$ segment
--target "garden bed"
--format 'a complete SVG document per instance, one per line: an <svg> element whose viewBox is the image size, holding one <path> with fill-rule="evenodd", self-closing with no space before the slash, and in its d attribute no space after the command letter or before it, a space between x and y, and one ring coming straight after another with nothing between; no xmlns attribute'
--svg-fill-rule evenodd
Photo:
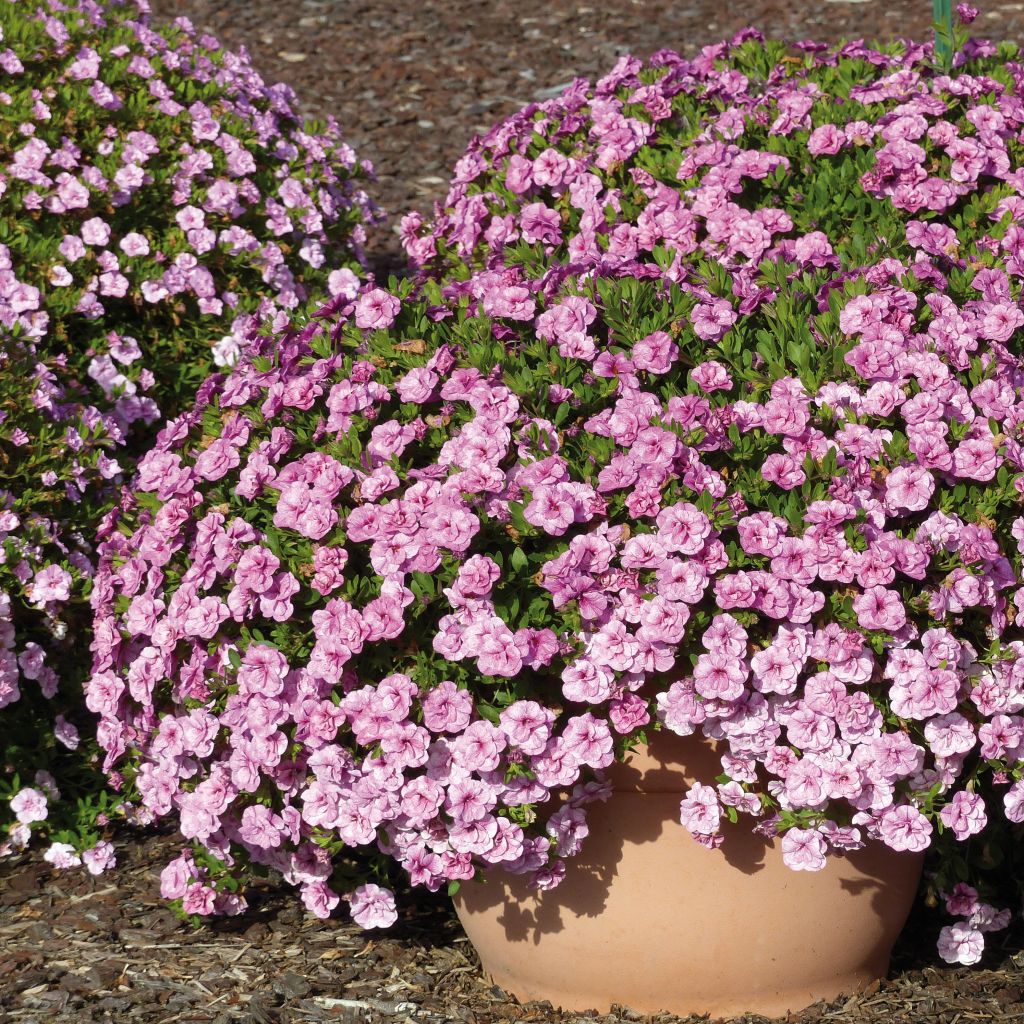
<svg viewBox="0 0 1024 1024"><path fill-rule="evenodd" d="M379 180L372 193L394 216L370 241L379 267L394 269L404 264L395 230L398 216L413 207L426 211L445 195L452 168L471 137L530 102L550 98L575 77L599 78L626 51L642 58L666 46L688 56L750 24L775 38L835 41L844 38L929 38L932 6L925 0L826 0L816 3L757 0L724 4L715 0L502 0L410 3L402 0L300 0L295 4L261 0L152 0L153 13L161 20L183 15L216 34L225 46L247 45L259 70L270 80L285 80L297 91L300 109L319 118L333 113L359 156L374 162ZM1024 4L1009 0L986 2L976 27L979 35L1014 40L1024 29Z"/></svg>
<svg viewBox="0 0 1024 1024"><path fill-rule="evenodd" d="M267 888L243 917L214 920L196 929L176 918L158 894L158 873L178 847L172 834L124 835L116 841L119 867L95 879L81 870L56 872L35 853L7 861L0 873L0 1024L115 1022L134 1024L297 1024L308 1021L499 1024L506 1022L553 1024L679 1020L668 1015L558 1013L546 1004L521 1005L482 979L476 958L444 896L419 891L400 894L400 922L387 932L365 932L343 917L324 921L305 915L290 891ZM967 1024L972 1021L1024 1020L1024 956L1020 932L990 936L985 962L977 969L936 966L933 922L912 921L896 951L892 979L859 995L816 1005L789 1018L790 1024ZM686 933L675 936L685 957Z"/></svg>

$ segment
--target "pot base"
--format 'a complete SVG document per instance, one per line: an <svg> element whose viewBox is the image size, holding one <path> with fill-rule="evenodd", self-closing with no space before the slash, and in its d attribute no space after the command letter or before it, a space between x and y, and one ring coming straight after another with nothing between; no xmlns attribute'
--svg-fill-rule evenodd
<svg viewBox="0 0 1024 1024"><path fill-rule="evenodd" d="M659 743L656 757L648 752L611 772L616 790L609 802L588 808L589 835L580 854L568 861L566 878L555 890L537 893L520 877L490 870L483 883L465 883L455 898L457 913L489 976L503 989L521 1000L547 1000L563 1009L608 1011L614 1003L645 1013L706 1014L718 1017L754 1012L773 1017L857 990L886 974L893 945L908 916L920 878L923 856L897 853L875 842L857 853L830 857L823 872L794 872L783 864L779 846L749 832L749 823L725 826L723 848L711 851L696 843L678 821L679 801L690 773L709 779L721 770L709 744L691 741ZM680 769L680 743L687 768Z"/></svg>

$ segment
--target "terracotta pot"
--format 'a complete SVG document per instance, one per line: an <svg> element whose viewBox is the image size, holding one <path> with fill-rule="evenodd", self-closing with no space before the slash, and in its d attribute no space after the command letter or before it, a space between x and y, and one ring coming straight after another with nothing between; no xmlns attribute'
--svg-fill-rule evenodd
<svg viewBox="0 0 1024 1024"><path fill-rule="evenodd" d="M723 847L715 852L698 845L678 822L679 799L692 778L710 781L722 771L711 743L658 734L648 750L612 770L615 792L610 800L589 809L590 834L580 855L569 862L566 880L554 890L536 894L521 878L490 871L482 884L465 882L454 900L461 921L492 981L521 1000L544 999L564 1009L606 1011L615 1003L646 1013L662 1011L729 1016L750 1012L774 1016L858 989L887 973L891 949L911 909L921 873L923 856L896 853L876 842L853 854L832 858L823 872L795 872L784 866L779 845L750 834L748 818L726 827Z"/></svg>

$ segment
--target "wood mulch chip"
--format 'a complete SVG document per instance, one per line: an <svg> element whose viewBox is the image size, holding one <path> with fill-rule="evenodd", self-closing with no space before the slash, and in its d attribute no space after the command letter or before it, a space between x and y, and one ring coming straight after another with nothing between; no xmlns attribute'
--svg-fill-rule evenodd
<svg viewBox="0 0 1024 1024"><path fill-rule="evenodd" d="M487 981L446 897L418 891L399 892L400 922L386 932L365 933L343 915L323 922L305 913L293 890L268 887L251 895L252 907L240 918L214 920L196 929L176 917L159 895L159 871L180 850L180 840L169 834L125 833L115 839L119 865L98 878L78 869L58 872L33 851L0 863L0 1024L121 1024L296 1024L320 1021L481 1024L623 1024L640 1021L663 1024L680 1019L666 1014L652 1017L626 1010L604 1015L561 1012L545 1003L521 1004ZM787 1018L786 1024L961 1024L989 1021L1024 1021L1024 935L992 936L984 965L972 969L946 967L934 957L935 922L915 920L898 946L891 979L831 1004L820 1003ZM686 934L669 937L686 957ZM744 1024L763 1022L766 1018L747 1016Z"/></svg>
<svg viewBox="0 0 1024 1024"><path fill-rule="evenodd" d="M770 37L798 40L931 38L932 5L926 0L462 0L151 0L152 11L160 21L183 15L230 47L247 46L259 71L269 81L285 81L296 90L303 112L320 117L333 114L361 158L373 160L379 178L372 195L393 214L389 225L371 236L374 264L382 272L405 266L395 232L401 214L413 208L427 213L446 193L451 169L471 138L528 103L552 97L579 75L593 80L610 70L619 56L627 52L643 58L665 47L689 56L751 24ZM973 0L982 12L974 26L977 36L1019 40L1024 28L1024 3L1007 0Z"/></svg>

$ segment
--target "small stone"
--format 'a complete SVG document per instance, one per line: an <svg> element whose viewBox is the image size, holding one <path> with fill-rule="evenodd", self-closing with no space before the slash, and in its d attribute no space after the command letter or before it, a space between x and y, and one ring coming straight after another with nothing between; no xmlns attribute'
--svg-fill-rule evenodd
<svg viewBox="0 0 1024 1024"><path fill-rule="evenodd" d="M67 972L61 978L59 984L60 988L69 993L79 993L87 991L93 991L97 988L98 977L91 978L70 972Z"/></svg>
<svg viewBox="0 0 1024 1024"><path fill-rule="evenodd" d="M1007 987L1001 988L995 991L994 996L997 1002L1002 1006L1021 1001L1022 989L1018 986L1012 985Z"/></svg>
<svg viewBox="0 0 1024 1024"><path fill-rule="evenodd" d="M266 939L270 933L270 929L264 922L256 922L247 928L244 932L242 937L247 941L251 943L258 943Z"/></svg>
<svg viewBox="0 0 1024 1024"><path fill-rule="evenodd" d="M286 999L303 997L310 992L310 985L305 979L292 972L286 972L272 982L272 989Z"/></svg>

